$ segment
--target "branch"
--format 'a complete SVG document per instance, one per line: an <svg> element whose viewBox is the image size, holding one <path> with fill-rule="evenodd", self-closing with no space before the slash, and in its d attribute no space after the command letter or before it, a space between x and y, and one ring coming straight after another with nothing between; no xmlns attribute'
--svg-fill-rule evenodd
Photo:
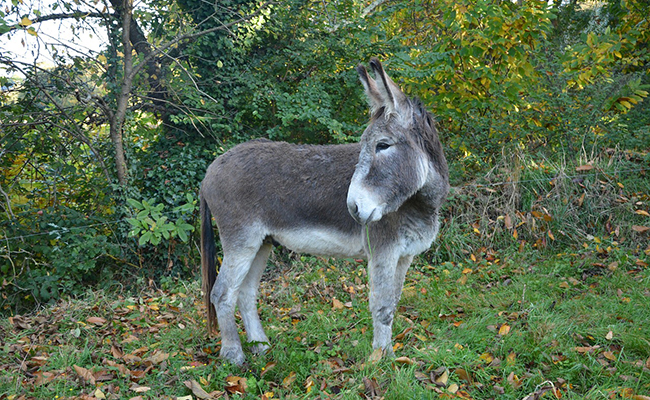
<svg viewBox="0 0 650 400"><path fill-rule="evenodd" d="M104 18L108 15L105 13L98 12L78 11L74 11L70 13L63 13L53 14L37 17L31 20L32 24L45 22L51 20L60 20L74 18L74 19L89 18ZM6 33L27 27L20 24L17 24L10 27Z"/></svg>
<svg viewBox="0 0 650 400"><path fill-rule="evenodd" d="M10 220L15 218L15 216L12 211L11 203L10 198L4 191L0 185L0 194L2 194L5 199L6 203L5 210L7 216Z"/></svg>

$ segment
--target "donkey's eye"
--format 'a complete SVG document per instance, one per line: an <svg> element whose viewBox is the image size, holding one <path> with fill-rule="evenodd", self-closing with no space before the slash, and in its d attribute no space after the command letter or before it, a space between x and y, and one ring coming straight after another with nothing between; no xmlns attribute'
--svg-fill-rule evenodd
<svg viewBox="0 0 650 400"><path fill-rule="evenodd" d="M390 146L390 144L383 142L379 142L376 146L376 153L378 153L381 151L388 149Z"/></svg>

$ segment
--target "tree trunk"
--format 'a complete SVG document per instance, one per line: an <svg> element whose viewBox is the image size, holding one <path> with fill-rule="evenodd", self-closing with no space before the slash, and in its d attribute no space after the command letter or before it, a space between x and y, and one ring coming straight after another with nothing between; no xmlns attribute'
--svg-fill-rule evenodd
<svg viewBox="0 0 650 400"><path fill-rule="evenodd" d="M117 101L117 107L115 112L110 120L110 135L114 147L116 168L119 184L124 187L128 184L127 164L124 149L123 139L124 131L124 123L126 119L126 114L130 98L132 86L133 73L132 47L130 39L130 26L132 15L132 0L123 0L122 7L122 38L124 59L122 83L119 95Z"/></svg>

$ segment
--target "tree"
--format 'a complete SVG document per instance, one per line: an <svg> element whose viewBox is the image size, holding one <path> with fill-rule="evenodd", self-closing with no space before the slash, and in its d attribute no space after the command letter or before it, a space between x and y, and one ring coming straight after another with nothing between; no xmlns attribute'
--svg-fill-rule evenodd
<svg viewBox="0 0 650 400"><path fill-rule="evenodd" d="M134 11L132 0L111 0L110 4L98 4L81 3L86 7L80 10L72 3L63 3L63 7L71 11L44 15L38 9L36 17L23 16L10 26L3 22L5 34L22 29L39 38L38 32L34 29L34 25L47 21L70 19L99 19L101 24L108 32L110 57L100 56L97 61L107 60L106 79L114 85L108 85L104 93L93 92L94 88L89 88L70 86L69 91L75 93L87 104L92 103L102 112L109 127L109 135L113 146L115 171L119 184L125 188L128 183L128 171L124 145L124 130L128 111L135 109L146 109L163 114L164 107L170 95L166 91L164 66L169 64L169 60L176 60L191 41L217 31L229 29L235 25L248 21L266 8L270 2L260 4L248 14L239 16L228 23L215 22L211 28L203 29L200 23L195 25L190 24L176 31L174 35L161 41L146 37L138 16L142 18L147 14L147 10ZM151 102L132 103L134 82L142 74L146 75L148 86L139 95ZM4 58L0 61L12 69L17 69L16 63L13 59ZM12 10L18 17L25 12L20 10L22 3L16 3ZM87 54L84 61L92 60L92 54ZM172 18L161 13L161 20ZM59 58L59 62L69 62L64 58ZM210 20L215 15L208 15L205 19ZM164 9L163 4L158 11ZM134 51L138 58L134 59Z"/></svg>

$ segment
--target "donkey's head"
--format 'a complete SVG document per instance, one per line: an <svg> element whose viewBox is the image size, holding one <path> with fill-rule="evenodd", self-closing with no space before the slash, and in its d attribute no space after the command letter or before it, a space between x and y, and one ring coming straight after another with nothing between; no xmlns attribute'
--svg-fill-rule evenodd
<svg viewBox="0 0 650 400"><path fill-rule="evenodd" d="M446 195L448 175L446 163L432 117L423 107L419 101L408 98L385 72L380 62L374 58L369 62L376 79L370 77L365 67L359 65L357 69L370 104L371 118L369 125L361 137L361 149L358 162L348 191L347 204L350 213L359 223L364 224L380 220L385 214L398 210L404 202L427 185L432 185L442 193L432 196L440 199Z"/></svg>

